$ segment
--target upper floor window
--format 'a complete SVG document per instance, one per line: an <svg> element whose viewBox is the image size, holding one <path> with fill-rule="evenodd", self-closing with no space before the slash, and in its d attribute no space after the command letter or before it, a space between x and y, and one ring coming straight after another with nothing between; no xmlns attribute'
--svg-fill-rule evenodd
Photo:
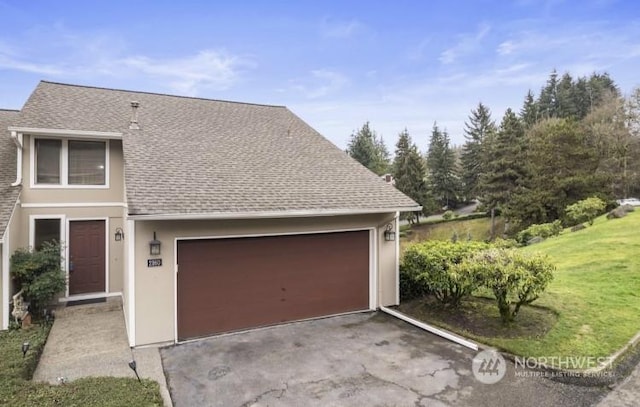
<svg viewBox="0 0 640 407"><path fill-rule="evenodd" d="M37 138L34 142L35 160L34 170L35 174L34 179L36 185L85 186L103 186L107 184L107 176L108 150L106 141L89 141Z"/></svg>

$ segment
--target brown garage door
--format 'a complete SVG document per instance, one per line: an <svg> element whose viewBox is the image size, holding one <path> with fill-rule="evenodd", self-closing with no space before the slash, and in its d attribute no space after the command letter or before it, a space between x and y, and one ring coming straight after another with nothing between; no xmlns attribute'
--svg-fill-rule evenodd
<svg viewBox="0 0 640 407"><path fill-rule="evenodd" d="M246 238L194 240L183 240L178 242L178 267L177 288L178 336L180 340L247 328L365 309L369 309L369 231L364 231L349 232Z"/></svg>

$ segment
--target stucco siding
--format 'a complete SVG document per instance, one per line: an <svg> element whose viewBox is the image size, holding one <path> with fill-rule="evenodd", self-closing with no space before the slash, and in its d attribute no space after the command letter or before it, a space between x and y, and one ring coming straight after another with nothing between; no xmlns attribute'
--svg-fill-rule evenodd
<svg viewBox="0 0 640 407"><path fill-rule="evenodd" d="M99 202L120 203L124 201L124 167L122 145L122 140L109 140L109 188L31 188L31 171L32 165L30 157L32 156L31 152L32 144L31 136L25 135L24 139L23 160L22 170L23 172L23 181L22 202L30 204L73 203L92 203Z"/></svg>
<svg viewBox="0 0 640 407"><path fill-rule="evenodd" d="M9 316L10 308L9 303L14 292L14 289L10 275L10 258L13 252L21 246L18 245L19 241L20 231L22 226L20 212L20 208L16 206L8 223L4 238L6 243L0 245L0 288L0 301L1 319L2 328L6 328L11 317Z"/></svg>
<svg viewBox="0 0 640 407"><path fill-rule="evenodd" d="M20 213L20 226L15 240L12 241L16 247L30 247L30 234L31 224L34 217L62 217L63 239L63 245L66 244L65 237L69 222L74 220L93 219L105 219L107 222L107 250L108 272L109 278L107 282L107 289L109 293L122 292L124 283L123 279L124 265L125 260L124 253L124 245L125 241L114 241L116 227L123 227L123 209L115 207L104 207L74 208L62 207L60 208L21 208Z"/></svg>
<svg viewBox="0 0 640 407"><path fill-rule="evenodd" d="M135 345L168 342L173 342L175 338L175 261L176 239L192 237L214 237L318 232L353 229L375 229L377 246L374 252L374 265L378 266L377 293L378 300L374 306L393 304L396 298L395 263L395 242L384 242L383 232L387 224L394 219L395 213L371 215L277 219L209 221L135 221L135 249L136 253L135 266ZM162 243L161 256L149 256L149 242L153 237L153 232ZM147 267L147 259L156 257L162 259L162 267Z"/></svg>

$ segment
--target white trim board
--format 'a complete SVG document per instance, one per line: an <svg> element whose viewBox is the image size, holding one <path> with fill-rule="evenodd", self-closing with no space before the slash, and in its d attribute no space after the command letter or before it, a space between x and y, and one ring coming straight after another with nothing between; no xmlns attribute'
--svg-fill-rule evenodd
<svg viewBox="0 0 640 407"><path fill-rule="evenodd" d="M123 202L63 202L58 202L54 203L22 203L20 204L22 208L71 208L94 207L127 207L127 203Z"/></svg>
<svg viewBox="0 0 640 407"><path fill-rule="evenodd" d="M126 242L127 246L127 268L126 266L127 275L126 310L124 310L127 316L128 339L130 347L134 347L136 344L136 339L135 296L135 243L136 239L135 222L134 220L127 220L126 233L128 234Z"/></svg>
<svg viewBox="0 0 640 407"><path fill-rule="evenodd" d="M40 136L68 136L81 138L104 139L123 139L123 134L119 132L107 132L101 131L79 130L61 129L43 128L20 127L11 126L7 130L19 133Z"/></svg>
<svg viewBox="0 0 640 407"><path fill-rule="evenodd" d="M4 330L8 329L9 325L9 303L10 305L9 296L9 250L10 240L7 233L7 235L4 239L0 244L0 260L2 264L2 292L3 296L2 311L2 322L1 329Z"/></svg>
<svg viewBox="0 0 640 407"><path fill-rule="evenodd" d="M122 297L122 292L112 292L108 293L93 293L74 295L59 298L58 300L60 303L64 302L77 301L94 299L105 298L115 297L119 296Z"/></svg>
<svg viewBox="0 0 640 407"><path fill-rule="evenodd" d="M393 208L363 209L346 209L324 210L301 210L279 211L236 212L203 213L187 214L168 214L146 215L128 215L127 219L140 220L182 220L225 219L279 218L302 217L320 217L327 216L381 214L386 213L404 212L420 210L423 207L395 207Z"/></svg>
<svg viewBox="0 0 640 407"><path fill-rule="evenodd" d="M369 310L362 310L357 312L376 310L378 304L377 287L377 280L379 275L377 259L378 254L377 241L377 234L378 228L374 227L360 227L353 228L325 230L286 232L259 234L244 234L240 235L176 237L174 239L174 333L174 343L181 343L188 341L178 341L178 294L177 279L178 271L178 241L183 240L210 240L259 237L269 237L322 234L336 233L358 231L369 231ZM312 319L326 317L321 316ZM299 321L289 321L293 323Z"/></svg>

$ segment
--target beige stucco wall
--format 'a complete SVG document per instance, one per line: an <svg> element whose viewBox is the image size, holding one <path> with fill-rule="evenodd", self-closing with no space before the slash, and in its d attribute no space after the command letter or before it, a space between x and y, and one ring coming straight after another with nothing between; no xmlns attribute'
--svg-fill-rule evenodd
<svg viewBox="0 0 640 407"><path fill-rule="evenodd" d="M0 244L0 256L6 255L9 260L11 255L19 246L19 240L22 224L20 215L21 211L19 206L16 206L5 231L5 241L8 241L8 244ZM9 274L7 281L3 281L3 262L1 256L0 258L0 287L4 287L4 283L8 284L8 296L6 300L4 297L3 290L0 288L0 320L6 311L4 307L7 300L11 302L11 298L14 293L14 290L10 275L10 269L6 269ZM10 306L6 309L10 311ZM10 314L8 319L11 319Z"/></svg>
<svg viewBox="0 0 640 407"><path fill-rule="evenodd" d="M109 188L61 188L57 187L53 188L31 188L31 165L30 161L32 144L30 135L24 135L23 162L22 168L23 174L23 181L22 202L34 203L105 202L124 202L124 166L121 140L109 140Z"/></svg>
<svg viewBox="0 0 640 407"><path fill-rule="evenodd" d="M118 140L109 140L109 188L31 188L31 153L32 143L31 136L24 135L23 145L22 182L23 187L20 199L17 223L11 230L15 235L11 240L12 250L30 245L30 232L31 220L34 215L41 216L46 215L63 216L63 237L66 233L69 221L84 219L105 219L107 223L108 261L107 266L108 270L107 291L111 293L122 292L124 288L123 273L124 258L124 241L118 242L114 241L115 229L123 226L124 212L124 166L122 148L122 142ZM106 206L99 206L102 202Z"/></svg>
<svg viewBox="0 0 640 407"><path fill-rule="evenodd" d="M21 208L19 217L21 224L15 240L12 241L16 248L21 247L29 247L30 243L29 229L33 215L44 216L42 215L63 216L63 236L68 226L68 221L87 219L106 219L107 223L108 265L108 273L109 277L107 287L108 292L112 293L117 292L122 292L123 288L123 266L125 261L124 252L124 241L120 241L116 242L114 239L116 227L123 227L122 214L123 208L115 207L102 207L76 208L62 207L60 208Z"/></svg>
<svg viewBox="0 0 640 407"><path fill-rule="evenodd" d="M396 242L384 242L383 233L386 225L393 220L395 213L379 215L373 215L329 217L222 221L135 221L135 346L147 344L174 341L175 331L175 285L175 243L177 238L186 237L211 237L325 231L345 229L375 228L378 237L375 263L378 268L378 300L376 306L395 304L396 292ZM147 268L147 259L152 258L149 254L149 242L153 237L154 230L162 245L162 267Z"/></svg>

